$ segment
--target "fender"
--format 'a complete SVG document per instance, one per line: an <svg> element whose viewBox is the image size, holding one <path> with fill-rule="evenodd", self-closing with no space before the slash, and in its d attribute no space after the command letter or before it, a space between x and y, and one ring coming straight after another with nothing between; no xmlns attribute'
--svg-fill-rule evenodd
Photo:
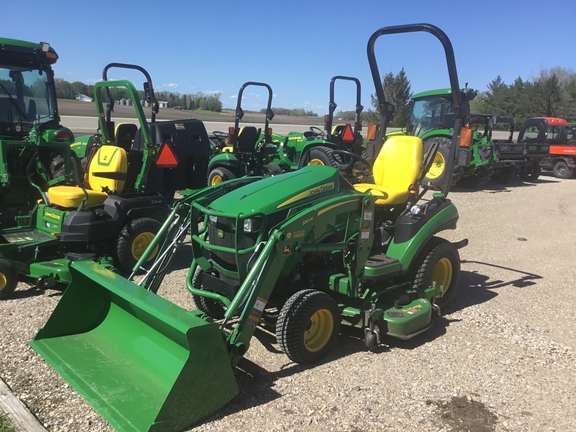
<svg viewBox="0 0 576 432"><path fill-rule="evenodd" d="M219 167L230 168L236 170L240 163L237 158L233 153L223 152L211 158L209 162L208 169L208 174L212 170Z"/></svg>
<svg viewBox="0 0 576 432"><path fill-rule="evenodd" d="M410 266L415 258L432 236L441 231L448 229L455 229L459 215L457 210L450 200L438 201L434 200L420 207L421 211L419 215L406 214L399 219L396 225L395 234L393 239L386 253L390 257L398 259L402 266L403 270L407 270Z"/></svg>

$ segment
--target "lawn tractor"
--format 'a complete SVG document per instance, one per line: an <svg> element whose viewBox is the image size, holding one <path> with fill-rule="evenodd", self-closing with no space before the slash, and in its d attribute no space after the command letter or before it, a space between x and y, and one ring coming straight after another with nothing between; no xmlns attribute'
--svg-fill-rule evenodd
<svg viewBox="0 0 576 432"><path fill-rule="evenodd" d="M71 277L68 264L72 261L89 259L120 272L129 272L158 230L170 209L166 199L159 191L173 193L173 188L189 186L194 180L195 168L204 163L200 169L201 183L205 186L205 176L208 157L203 155L204 148L209 149L208 137L202 123L195 120L169 122L147 123L135 87L128 81L106 81L106 71L111 64L104 71L104 81L94 84L100 133L82 142L88 146L83 161L72 157L74 179L50 185L42 196L42 201L35 206L26 217L19 217L17 226L0 230L0 274L5 286L0 292L0 298L7 298L15 288L19 279L41 288L65 288ZM110 117L113 105L109 91L110 87L124 87L134 102L141 129L132 124L120 124L115 129ZM147 80L146 90L150 100L155 103L151 81L144 70ZM103 92L108 93L108 106L104 114L101 101ZM43 185L34 183L34 173L29 173L30 182L38 189ZM166 179L173 181L167 186Z"/></svg>
<svg viewBox="0 0 576 432"><path fill-rule="evenodd" d="M246 82L239 90L235 115L235 125L230 130L227 138L223 138L220 132L215 132L215 137L221 142L227 141L227 145L222 152L214 156L210 161L208 169L209 174L208 181L209 185L215 185L227 180L248 175L273 175L293 171L310 164L337 166L331 152L338 146L321 138L322 132L316 127L305 133L291 132L285 136L273 134L268 124L274 117L272 109L272 89L268 84L256 82ZM265 87L268 92L268 98L265 119L264 130L252 126L239 126L244 114L241 106L244 89L249 86L258 86Z"/></svg>
<svg viewBox="0 0 576 432"><path fill-rule="evenodd" d="M382 144L373 168L377 184L350 185L334 167L311 165L297 171L273 177L250 176L221 183L178 200L159 233L133 269L137 270L149 253L156 258L137 284L89 260L68 263L73 279L54 312L30 344L49 363L119 431L176 431L204 420L224 406L238 391L233 369L249 349L251 339L260 325L273 326L280 348L295 362L310 363L325 357L336 344L341 324L360 328L367 347L374 350L385 337L412 338L430 328L456 290L460 267L458 250L466 241L454 244L437 236L440 231L457 228L458 212L447 196L451 185L447 179L440 191L425 199L420 183L434 158L433 148L424 159L422 139L411 136L396 136ZM160 297L163 278L186 235L190 235L193 257L185 284L201 310L187 311ZM446 34L429 23L381 28L368 41L368 58L381 107L386 107L374 54L374 44L381 35L423 31L435 35L445 48L451 85L459 89L452 46ZM456 119L451 150L454 154L467 103L458 90L453 93Z"/></svg>
<svg viewBox="0 0 576 432"><path fill-rule="evenodd" d="M71 147L79 157L90 156L90 150L94 143L95 138L104 143L113 143L124 148L127 154L129 170L125 188L141 191L158 191L170 202L177 190L192 189L201 189L207 185L206 181L208 161L213 151L203 123L199 120L191 119L171 121L156 121L156 115L159 111L159 104L155 96L151 77L145 69L137 65L118 63L110 63L103 69L102 78L108 85L101 87L103 91L95 90L95 100L99 118L98 127L99 135L79 137ZM124 122L116 124L112 118L115 102L110 89L116 87L127 88L126 81L111 82L108 78L108 71L113 68L139 70L146 78L143 87L145 98L142 102L136 93L128 92L136 114L137 124ZM147 122L142 105L145 104L151 106L150 122Z"/></svg>
<svg viewBox="0 0 576 432"><path fill-rule="evenodd" d="M22 223L29 218L28 213L46 193L50 186L73 179L72 156L69 145L75 140L71 130L60 126L52 66L59 59L56 53L48 43L33 43L0 37L0 230ZM0 286L0 293L5 289Z"/></svg>
<svg viewBox="0 0 576 432"><path fill-rule="evenodd" d="M335 76L331 79L330 86L330 91L329 112L324 118L325 125L324 128L326 132L325 139L336 144L340 149L352 152L359 155L364 155L364 150L363 146L364 140L361 133L362 129L362 120L361 115L363 108L361 104L361 86L360 82L357 78L344 76ZM351 81L356 84L356 97L355 118L353 126L349 124L340 124L334 125L334 112L337 107L335 100L335 82L338 80Z"/></svg>
<svg viewBox="0 0 576 432"><path fill-rule="evenodd" d="M412 96L409 121L405 131L409 135L421 137L424 142L425 154L433 144L438 144L438 148L432 168L427 174L425 180L426 184L437 189L443 182L443 177L449 174L445 169L454 130L455 115L452 95L453 89L441 89L418 93ZM494 171L494 167L498 159L493 143L485 140L478 139L477 135L472 135L468 122L462 129L462 139L459 143L456 155L457 161L452 177L454 183L460 182L468 187L480 187L489 181ZM466 100L471 101L476 96L476 92L466 87L459 91Z"/></svg>

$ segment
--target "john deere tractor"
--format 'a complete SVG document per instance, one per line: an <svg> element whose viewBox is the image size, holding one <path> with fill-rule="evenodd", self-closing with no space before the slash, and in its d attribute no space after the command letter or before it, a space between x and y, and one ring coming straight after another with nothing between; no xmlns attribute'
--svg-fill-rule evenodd
<svg viewBox="0 0 576 432"><path fill-rule="evenodd" d="M56 52L48 43L34 43L0 37L0 230L25 222L29 217L28 213L45 195L50 186L73 179L72 158L70 145L74 140L74 136L70 130L61 126L58 111L52 66L58 59Z"/></svg>
<svg viewBox="0 0 576 432"><path fill-rule="evenodd" d="M133 65L111 64L104 69L104 80L95 84L95 94L100 133L76 142L75 148L84 158L71 157L70 164L73 168L71 179L60 176L48 184L40 202L24 217L17 218L17 226L0 230L0 279L4 284L0 291L0 298L9 297L20 279L42 289L51 287L65 288L71 279L68 264L73 261L90 260L111 269L128 274L152 240L170 209L165 194L173 194L174 189L190 187L196 183L205 186L206 166L210 147L204 125L198 120L155 122L153 109L152 123L147 124L137 92L132 84L127 80L111 81L106 79L106 71L113 66L130 67L144 71L147 79L145 87L149 99L155 107L151 77L142 69ZM124 123L115 127L110 116L113 106L109 87L123 87L133 100L140 126ZM28 163L27 172L30 184L38 190L43 190L43 184L35 180L41 177L41 159L37 157ZM107 94L108 104L104 112L102 101L103 94ZM68 149L72 140L67 140Z"/></svg>
<svg viewBox="0 0 576 432"><path fill-rule="evenodd" d="M45 326L37 334L30 344L119 431L175 431L197 423L215 413L239 392L233 369L246 352L258 325L273 326L280 348L296 363L312 363L324 357L336 346L341 324L359 328L367 348L374 349L388 337L411 339L430 328L457 289L460 264L458 250L466 241L454 244L438 236L441 231L456 228L459 213L447 197L451 183L448 176L440 191L424 200L421 182L435 156L432 148L425 159L422 139L415 136L397 136L383 141L387 119L384 114L378 144L378 157L373 165L375 182L351 186L334 167L311 165L297 171L273 177L250 176L220 183L177 201L169 218L134 270L151 254L157 258L138 284L87 260L68 263L73 280ZM368 57L381 109L386 107L373 48L380 35L423 31L437 36L446 51L455 115L453 140L445 169L451 172L459 134L468 106L459 89L452 46L447 36L434 25L419 24L381 28L368 39ZM154 293L162 294L162 281L168 266L189 233L194 256L185 283L201 310L185 311Z"/></svg>
<svg viewBox="0 0 576 432"><path fill-rule="evenodd" d="M296 170L309 164L337 166L332 154L332 150L336 149L337 145L322 138L322 131L312 128L306 133L292 132L284 136L273 134L268 123L273 119L272 102L273 93L271 88L268 84L257 82L246 82L239 90L235 115L235 126L231 128L227 137L228 146L210 160L208 183L213 186L227 180L248 175L273 175ZM268 97L265 118L264 129L259 129L253 126L240 126L240 122L245 114L241 106L244 89L249 86L258 86L265 87L268 92Z"/></svg>
<svg viewBox="0 0 576 432"><path fill-rule="evenodd" d="M419 93L412 96L410 116L406 131L408 135L422 137L426 153L434 144L438 144L438 150L433 164L425 179L426 183L433 187L442 184L444 177L448 175L446 166L453 134L454 134L455 108L453 104L452 89L441 89ZM473 135L467 123L464 129L466 138L460 141L456 152L457 162L452 175L452 181L456 183L460 181L470 186L478 187L488 182L494 171L494 166L498 159L493 143L482 140ZM466 88L462 90L458 90L468 102L476 96L476 91Z"/></svg>

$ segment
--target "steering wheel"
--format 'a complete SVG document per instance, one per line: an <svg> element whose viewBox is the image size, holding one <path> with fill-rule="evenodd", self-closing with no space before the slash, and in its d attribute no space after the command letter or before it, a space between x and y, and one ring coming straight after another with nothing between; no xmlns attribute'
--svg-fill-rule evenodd
<svg viewBox="0 0 576 432"><path fill-rule="evenodd" d="M373 168L372 164L367 160L363 157L353 152L346 150L339 149L331 151L333 155L341 155L345 158L338 158L344 161L344 164L337 161L338 169L345 172L349 175L357 175L353 173L353 169L357 163L360 163L367 168L360 174L367 175L371 173ZM347 163L346 158L351 158Z"/></svg>
<svg viewBox="0 0 576 432"><path fill-rule="evenodd" d="M315 126L311 126L309 129L314 135L314 136L318 137L322 137L324 134L323 130Z"/></svg>

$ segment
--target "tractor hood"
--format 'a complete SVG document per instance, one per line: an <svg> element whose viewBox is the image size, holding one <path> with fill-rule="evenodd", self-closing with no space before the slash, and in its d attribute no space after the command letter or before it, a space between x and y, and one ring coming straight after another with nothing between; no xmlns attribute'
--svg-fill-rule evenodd
<svg viewBox="0 0 576 432"><path fill-rule="evenodd" d="M354 189L346 180L342 179L336 169L328 166L310 165L300 170L290 173L267 178L254 182L228 193L212 202L210 206L212 210L220 211L230 214L242 214L247 215L251 213L260 212L268 214L291 207L304 205L320 198L324 198L341 192L354 193Z"/></svg>

